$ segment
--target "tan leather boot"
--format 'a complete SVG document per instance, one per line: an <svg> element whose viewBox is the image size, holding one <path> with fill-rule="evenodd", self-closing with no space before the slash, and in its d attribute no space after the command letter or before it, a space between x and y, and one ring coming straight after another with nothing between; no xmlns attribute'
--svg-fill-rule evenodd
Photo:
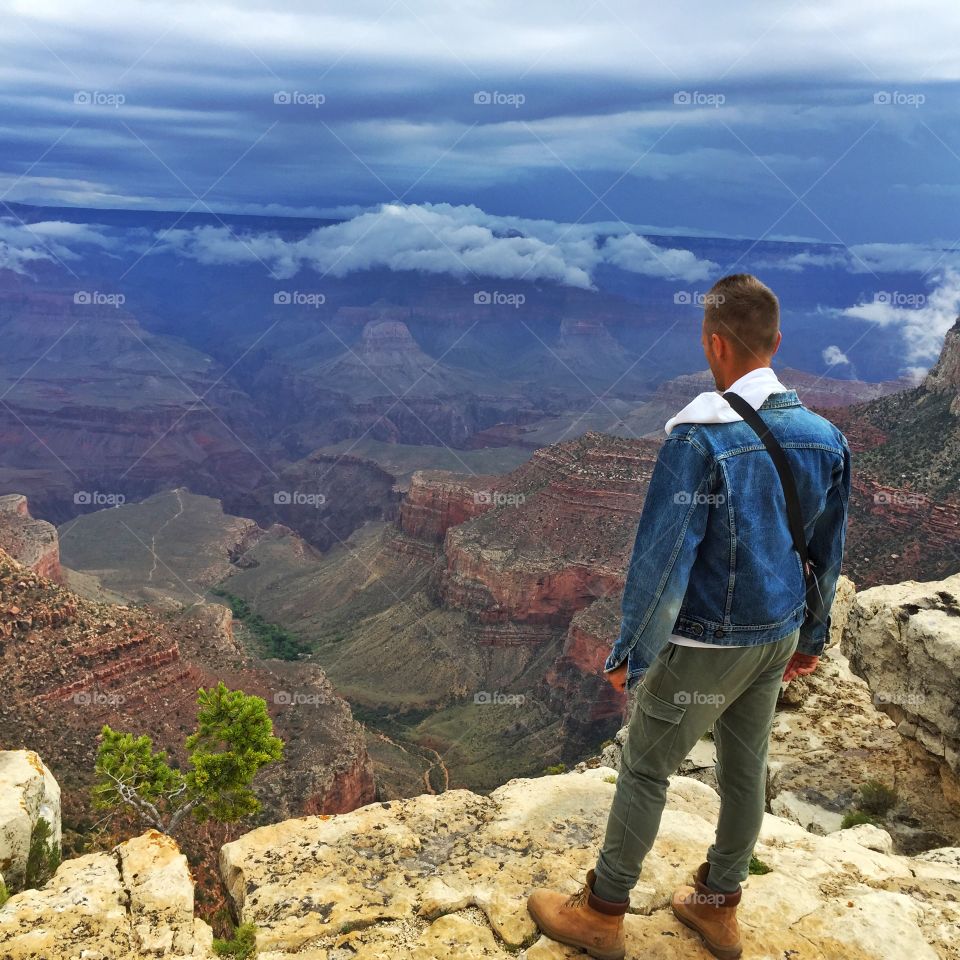
<svg viewBox="0 0 960 960"><path fill-rule="evenodd" d="M694 876L694 886L681 886L674 893L672 901L673 912L679 921L700 934L705 946L713 955L721 960L735 960L741 956L742 950L736 912L742 893L742 887L731 893L720 893L705 885L710 863L703 862Z"/></svg>
<svg viewBox="0 0 960 960"><path fill-rule="evenodd" d="M593 894L595 871L589 870L584 888L574 895L568 895L544 889L536 889L528 899L528 911L541 932L549 938L563 944L580 948L598 960L623 960L625 953L623 918L629 905L629 899L619 904L603 900Z"/></svg>

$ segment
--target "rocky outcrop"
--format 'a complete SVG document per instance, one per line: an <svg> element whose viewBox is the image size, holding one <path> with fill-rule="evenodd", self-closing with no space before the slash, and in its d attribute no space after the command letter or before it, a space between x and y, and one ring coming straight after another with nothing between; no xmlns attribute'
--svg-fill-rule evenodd
<svg viewBox="0 0 960 960"><path fill-rule="evenodd" d="M446 471L430 470L419 470L412 475L408 491L401 504L398 525L401 532L407 537L433 544L441 544L448 529L482 514L494 506L493 488L502 478L498 476L467 476Z"/></svg>
<svg viewBox="0 0 960 960"><path fill-rule="evenodd" d="M876 706L896 720L901 734L914 739L943 764L943 788L960 803L960 718L957 711L960 694L960 574L938 582L921 583L911 581L858 592L842 639L843 648L854 671L868 681Z"/></svg>
<svg viewBox="0 0 960 960"><path fill-rule="evenodd" d="M7 960L145 960L150 957L171 960L213 960L212 932L205 922L194 917L194 888L185 857L172 839L153 830L118 845L113 851L94 853L64 862L43 889L25 891L12 897L0 912L0 954Z"/></svg>
<svg viewBox="0 0 960 960"><path fill-rule="evenodd" d="M224 880L241 918L256 925L260 960L388 956L393 960L516 957L527 960L581 956L540 936L525 909L526 896L542 884L573 892L595 860L615 787L615 771L602 767L532 780L513 780L484 797L463 790L370 806L339 817L301 819L258 829L223 847L220 861ZM935 851L913 858L889 855L882 830L856 830L818 838L786 820L767 814L755 854L770 870L747 880L740 910L746 955L762 960L809 956L818 960L886 960L899 955L924 960L953 958L960 929L960 867L956 850ZM713 838L719 799L715 791L695 780L673 777L659 836L633 892L626 927L628 956L698 958L704 955L699 939L675 920L668 906L671 891L688 880Z"/></svg>
<svg viewBox="0 0 960 960"><path fill-rule="evenodd" d="M636 523L656 457L657 445L647 441L632 441L600 434L587 434L580 438L538 450L527 463L493 482L483 496L496 508L447 530L443 547L443 560L436 583L437 594L446 605L467 611L480 622L528 622L567 626L574 614L596 599L620 593Z"/></svg>
<svg viewBox="0 0 960 960"><path fill-rule="evenodd" d="M946 334L938 361L928 374L924 381L925 390L948 395L951 401L950 411L955 415L960 415L960 317Z"/></svg>
<svg viewBox="0 0 960 960"><path fill-rule="evenodd" d="M604 663L619 632L620 622L620 597L611 597L597 600L574 615L567 630L562 650L545 675L544 682L547 702L563 720L564 762L580 760L585 745L595 746L598 739L619 726L627 708L627 695L614 689L602 674ZM575 710L571 704L579 704Z"/></svg>
<svg viewBox="0 0 960 960"><path fill-rule="evenodd" d="M59 847L61 840L61 821L60 788L50 771L35 752L27 750L0 750L0 872L7 889L19 889L23 884L26 874L31 842L40 820L44 820L49 827L49 843L51 847Z"/></svg>
<svg viewBox="0 0 960 960"><path fill-rule="evenodd" d="M30 514L27 497L21 494L0 495L0 547L26 567L47 578L58 581L62 581L57 530L51 523L33 518Z"/></svg>

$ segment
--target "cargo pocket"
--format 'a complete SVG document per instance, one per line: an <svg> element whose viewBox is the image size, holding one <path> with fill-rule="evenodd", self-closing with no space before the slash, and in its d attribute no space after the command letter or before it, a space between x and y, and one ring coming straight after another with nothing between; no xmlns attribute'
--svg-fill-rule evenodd
<svg viewBox="0 0 960 960"><path fill-rule="evenodd" d="M628 737L630 764L634 770L639 763L643 770L658 778L668 776L676 771L672 756L679 729L686 711L685 705L662 699L641 685L638 694L635 716Z"/></svg>

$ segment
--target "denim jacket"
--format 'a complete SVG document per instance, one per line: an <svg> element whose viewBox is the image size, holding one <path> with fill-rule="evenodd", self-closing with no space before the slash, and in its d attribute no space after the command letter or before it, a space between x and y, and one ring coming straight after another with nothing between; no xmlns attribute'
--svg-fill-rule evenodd
<svg viewBox="0 0 960 960"><path fill-rule="evenodd" d="M800 628L798 652L819 656L829 633L831 609L843 555L851 473L850 451L844 435L828 421L805 408L793 390L771 394L758 411L784 449L793 469L804 519L809 552L824 603L820 617L806 614L804 575L789 531L783 492L772 459L753 430L743 421L719 424L680 424L673 429L662 447L647 492L628 569L622 602L622 626L604 668L606 672L628 662L627 683L630 688L641 678L672 633L717 645L754 645L777 641Z"/></svg>

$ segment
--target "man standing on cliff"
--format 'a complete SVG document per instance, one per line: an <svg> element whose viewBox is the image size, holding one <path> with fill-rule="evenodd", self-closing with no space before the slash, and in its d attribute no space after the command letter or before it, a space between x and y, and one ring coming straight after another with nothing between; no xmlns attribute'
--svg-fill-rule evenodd
<svg viewBox="0 0 960 960"><path fill-rule="evenodd" d="M706 297L701 341L718 391L701 394L666 423L666 436L645 499L623 593L621 629L604 669L614 687L637 692L602 850L581 891L573 896L537 889L527 901L532 918L549 938L583 949L598 960L620 960L625 956L623 918L646 856L657 836L669 778L703 734L712 728L717 752L716 771L721 801L715 839L689 885L675 891L672 906L677 919L698 933L714 957L733 960L742 953L736 911L764 813L768 740L782 680L813 672L825 643L843 553L850 482L850 452L844 436L828 421L807 410L779 380L769 364L780 343L779 304L773 292L752 275L736 274L719 280ZM736 393L756 411L784 452L797 489L804 537L821 603L809 609L803 566L789 528L784 490L772 457L756 433L720 394Z"/></svg>

